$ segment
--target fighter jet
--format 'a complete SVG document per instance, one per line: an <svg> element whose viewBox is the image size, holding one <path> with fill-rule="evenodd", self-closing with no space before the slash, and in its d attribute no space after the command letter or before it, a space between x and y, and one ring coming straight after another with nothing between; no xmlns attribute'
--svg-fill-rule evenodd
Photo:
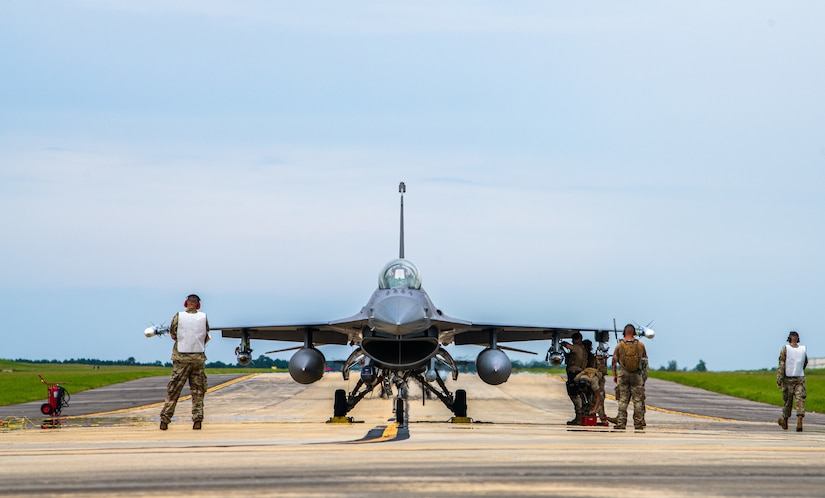
<svg viewBox="0 0 825 498"><path fill-rule="evenodd" d="M504 350L521 351L501 344L520 341L551 340L552 344L547 354L547 360L554 365L560 365L564 358L560 348L561 339L570 337L576 332L592 332L602 351L606 351L610 330L594 328L576 328L478 323L448 316L435 305L423 288L419 269L404 255L404 203L405 185L402 181L399 186L400 199L400 244L399 257L388 262L380 271L377 288L362 309L353 316L327 322L281 325L211 327L222 332L223 337L241 339L236 352L239 363L245 365L252 361L251 340L270 340L302 343L289 360L289 373L296 382L308 385L321 379L325 371L325 357L318 347L325 345L349 345L354 348L342 367L343 377L347 381L353 367L360 368L360 378L350 393L341 388L334 393L333 418L344 418L368 394L380 386L382 394L391 395L394 385L397 392L394 405L396 422L403 425L409 381L417 381L427 397L435 396L458 418L467 418L467 394L461 388L452 393L436 370L439 365L449 367L453 380L457 380L459 369L457 363L445 348L448 344L483 346L476 359L476 369L479 377L487 384L498 385L507 381L512 371L511 361Z"/></svg>

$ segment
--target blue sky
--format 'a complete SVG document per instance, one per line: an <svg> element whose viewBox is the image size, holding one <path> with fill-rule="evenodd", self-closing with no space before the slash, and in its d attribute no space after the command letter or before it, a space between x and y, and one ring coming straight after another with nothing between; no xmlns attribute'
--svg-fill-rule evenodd
<svg viewBox="0 0 825 498"><path fill-rule="evenodd" d="M822 2L448 2L80 1L50 2L0 1L0 230L0 358L167 360L171 341L143 336L145 326L170 320L189 292L199 293L213 327L327 321L357 313L376 285L378 270L398 253L398 181L406 181L406 256L422 270L424 287L446 314L474 321L560 326L604 327L653 320L658 337L647 345L652 364L693 368L701 358L713 371L772 367L789 329L798 329L812 356L824 356L820 324L825 164L825 79ZM211 360L233 361L234 340L215 338L207 352ZM254 343L255 356L284 344ZM543 356L548 344L521 344ZM457 355L473 359L478 348L462 348ZM328 359L345 355L329 348Z"/></svg>

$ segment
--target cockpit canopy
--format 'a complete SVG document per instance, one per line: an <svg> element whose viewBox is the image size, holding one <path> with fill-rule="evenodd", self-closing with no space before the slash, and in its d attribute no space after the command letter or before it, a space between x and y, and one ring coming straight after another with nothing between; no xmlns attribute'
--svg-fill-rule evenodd
<svg viewBox="0 0 825 498"><path fill-rule="evenodd" d="M413 289L420 289L421 285L421 280L419 271L415 265L406 259L396 259L388 263L381 272L379 276L379 289L388 289L402 287Z"/></svg>

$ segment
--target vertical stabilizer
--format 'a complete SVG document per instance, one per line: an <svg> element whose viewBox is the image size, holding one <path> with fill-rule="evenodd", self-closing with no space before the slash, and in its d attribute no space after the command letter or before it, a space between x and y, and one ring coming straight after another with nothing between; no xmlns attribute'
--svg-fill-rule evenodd
<svg viewBox="0 0 825 498"><path fill-rule="evenodd" d="M401 194L400 213L400 245L399 258L404 259L404 212L403 195L406 191L405 183L400 181L399 188L399 193Z"/></svg>

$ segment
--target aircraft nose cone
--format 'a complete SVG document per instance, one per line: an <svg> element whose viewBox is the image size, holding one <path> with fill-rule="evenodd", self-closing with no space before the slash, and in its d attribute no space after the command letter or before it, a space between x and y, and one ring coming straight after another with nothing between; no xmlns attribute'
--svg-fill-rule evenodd
<svg viewBox="0 0 825 498"><path fill-rule="evenodd" d="M383 332L389 332L398 335L424 330L430 326L423 306L415 299L404 296L390 296L377 303L373 309L372 318L372 327Z"/></svg>

